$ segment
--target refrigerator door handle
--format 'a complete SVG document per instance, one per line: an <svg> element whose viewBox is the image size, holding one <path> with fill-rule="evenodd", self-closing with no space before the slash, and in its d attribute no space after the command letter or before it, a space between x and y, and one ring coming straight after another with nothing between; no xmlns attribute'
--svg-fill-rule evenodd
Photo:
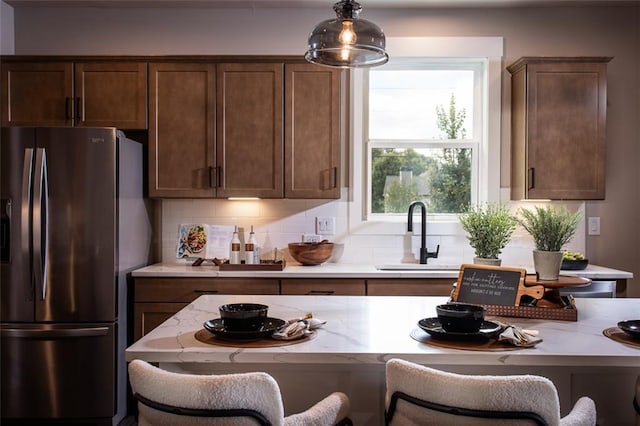
<svg viewBox="0 0 640 426"><path fill-rule="evenodd" d="M36 163L34 174L34 181L35 185L33 200L33 265L35 286L40 291L40 300L45 300L46 296L47 288L48 219L48 188L47 171L46 152L44 148L37 148L36 153Z"/></svg>
<svg viewBox="0 0 640 426"><path fill-rule="evenodd" d="M24 276L28 277L31 290L30 294L33 294L33 281L31 278L31 267L30 263L31 249L31 224L32 190L33 148L25 148L22 181L22 190L20 207L21 217L21 241L23 242L21 246L22 256L24 260L23 263L25 271Z"/></svg>
<svg viewBox="0 0 640 426"><path fill-rule="evenodd" d="M109 327L86 327L63 329L36 329L14 328L0 328L0 336L5 337L39 339L67 338L88 337L103 336L109 332Z"/></svg>

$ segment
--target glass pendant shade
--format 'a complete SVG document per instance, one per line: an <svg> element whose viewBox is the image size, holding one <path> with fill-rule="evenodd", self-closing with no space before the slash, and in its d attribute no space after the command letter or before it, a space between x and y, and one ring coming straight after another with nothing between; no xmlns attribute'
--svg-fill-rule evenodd
<svg viewBox="0 0 640 426"><path fill-rule="evenodd" d="M361 10L360 4L352 0L344 0L337 3L333 7L337 15L336 19L325 20L317 25L309 35L308 44L308 50L304 56L307 61L321 65L344 68L357 67L370 67L385 64L389 59L385 49L385 36L382 30L372 22L357 17Z"/></svg>

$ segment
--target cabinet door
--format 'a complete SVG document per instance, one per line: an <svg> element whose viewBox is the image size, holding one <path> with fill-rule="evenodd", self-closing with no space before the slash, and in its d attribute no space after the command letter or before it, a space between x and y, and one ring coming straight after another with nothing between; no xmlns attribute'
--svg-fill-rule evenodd
<svg viewBox="0 0 640 426"><path fill-rule="evenodd" d="M219 64L217 71L217 164L218 168L217 197L244 197L283 198L283 64L278 63L250 64Z"/></svg>
<svg viewBox="0 0 640 426"><path fill-rule="evenodd" d="M201 295L210 294L266 294L275 295L279 294L279 279L258 278L254 279L248 278L136 278L134 294L134 339L137 340L169 318Z"/></svg>
<svg viewBox="0 0 640 426"><path fill-rule="evenodd" d="M512 78L512 198L571 200L605 199L606 79L606 63L610 58L578 58L562 60L549 60L533 58L515 72L509 67L514 74Z"/></svg>
<svg viewBox="0 0 640 426"><path fill-rule="evenodd" d="M281 294L286 295L358 295L362 296L366 295L366 285L364 280L358 279L283 279L281 282Z"/></svg>
<svg viewBox="0 0 640 426"><path fill-rule="evenodd" d="M308 64L286 64L285 69L285 198L339 198L340 134L340 70Z"/></svg>
<svg viewBox="0 0 640 426"><path fill-rule="evenodd" d="M87 127L100 127L104 126L115 127L122 129L147 129L147 64L138 62L115 62L93 63L75 63L76 126Z"/></svg>
<svg viewBox="0 0 640 426"><path fill-rule="evenodd" d="M134 341L138 340L161 324L183 308L189 304L187 303L134 303Z"/></svg>
<svg viewBox="0 0 640 426"><path fill-rule="evenodd" d="M169 197L208 198L215 197L216 191L212 179L215 169L215 64L169 63L150 63L149 68L149 196L154 197Z"/></svg>
<svg viewBox="0 0 640 426"><path fill-rule="evenodd" d="M14 62L1 64L2 94L2 126L73 126L73 63L55 62Z"/></svg>

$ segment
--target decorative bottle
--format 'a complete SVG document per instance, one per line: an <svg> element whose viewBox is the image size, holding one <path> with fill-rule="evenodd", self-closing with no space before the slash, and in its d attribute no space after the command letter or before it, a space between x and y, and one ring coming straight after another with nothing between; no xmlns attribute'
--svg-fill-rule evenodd
<svg viewBox="0 0 640 426"><path fill-rule="evenodd" d="M257 263L255 259L255 255L256 243L254 230L252 224L248 239L245 243L245 264L253 264Z"/></svg>
<svg viewBox="0 0 640 426"><path fill-rule="evenodd" d="M233 234L231 244L231 248L229 262L231 264L240 264L240 252L241 244L238 233L238 227L236 224Z"/></svg>

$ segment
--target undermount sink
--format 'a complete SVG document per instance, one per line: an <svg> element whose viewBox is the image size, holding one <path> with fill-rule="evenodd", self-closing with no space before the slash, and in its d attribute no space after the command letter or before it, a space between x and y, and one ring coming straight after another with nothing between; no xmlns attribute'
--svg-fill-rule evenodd
<svg viewBox="0 0 640 426"><path fill-rule="evenodd" d="M460 269L459 265L433 264L414 264L409 263L405 264L397 264L375 265L376 269L381 270L444 270L454 270L456 271Z"/></svg>

